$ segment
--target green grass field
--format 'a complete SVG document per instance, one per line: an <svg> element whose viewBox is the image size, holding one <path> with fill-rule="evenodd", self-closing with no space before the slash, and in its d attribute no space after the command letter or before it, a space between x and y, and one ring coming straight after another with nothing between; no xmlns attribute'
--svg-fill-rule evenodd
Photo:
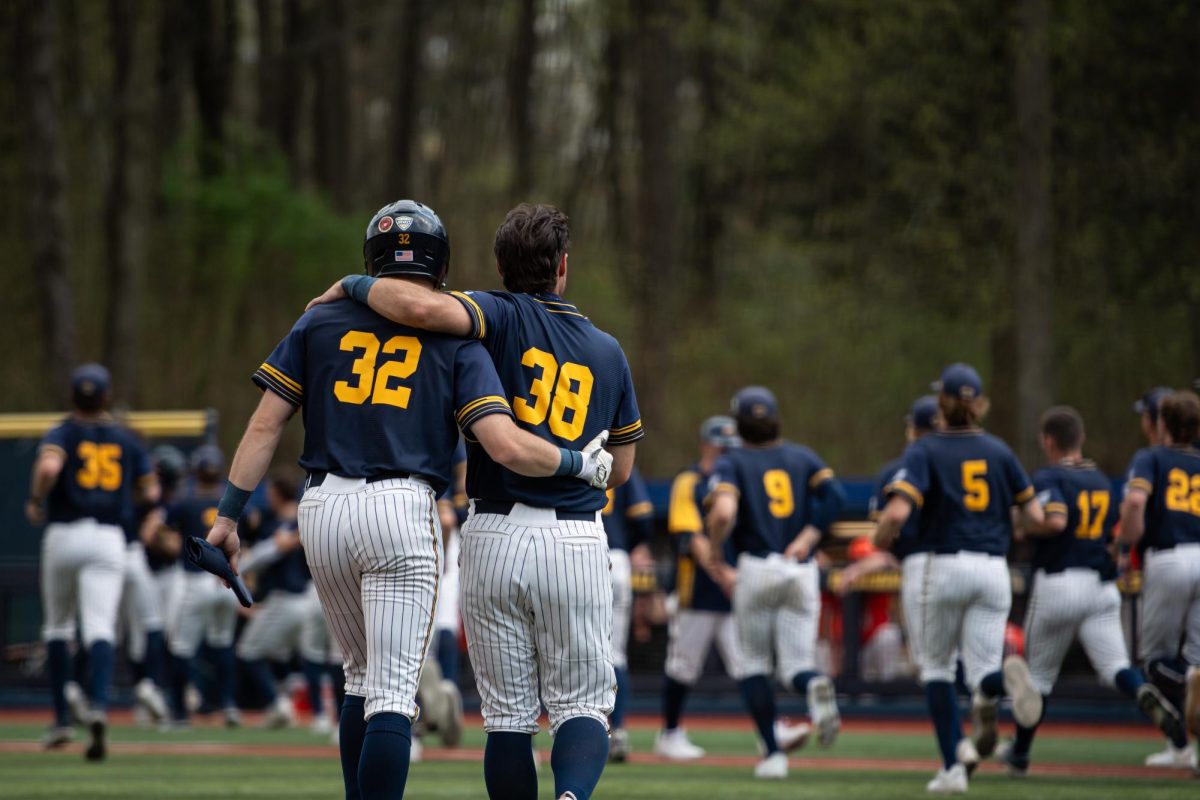
<svg viewBox="0 0 1200 800"><path fill-rule="evenodd" d="M112 728L110 757L102 764L84 763L79 742L59 752L45 753L34 747L44 728L35 724L0 724L0 798L207 798L230 797L283 798L338 798L342 792L336 750L305 730L269 732L250 728L234 731L206 727L167 734L118 725ZM805 749L793 756L790 779L782 783L756 781L750 776L755 746L746 731L696 730L691 737L719 762L683 765L651 763L641 757L633 763L608 766L595 796L599 800L686 798L753 800L760 798L925 798L924 785L935 768L933 737L922 727L873 733L868 723L852 724L831 750ZM1154 772L1138 768L1146 754L1160 747L1158 741L1141 736L1122 740L1108 731L1094 737L1055 733L1038 738L1033 775L1018 783L989 764L971 782L970 797L1001 798L1189 798L1200 796L1200 782L1176 771ZM479 752L484 738L478 730L469 732L460 751L429 751L427 759L411 767L407 798L479 798L484 796ZM632 733L638 756L651 752L653 731L643 728ZM547 762L542 768L541 797L552 797L552 780ZM548 763L549 738L542 734L537 741Z"/></svg>

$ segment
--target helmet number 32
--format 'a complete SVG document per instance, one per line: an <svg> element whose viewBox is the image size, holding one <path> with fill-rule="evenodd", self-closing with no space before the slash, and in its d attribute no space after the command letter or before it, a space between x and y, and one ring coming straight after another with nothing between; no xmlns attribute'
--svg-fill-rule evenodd
<svg viewBox="0 0 1200 800"><path fill-rule="evenodd" d="M590 367L568 361L559 366L553 354L532 347L523 354L521 362L524 367L537 371L529 390L529 399L517 397L512 404L513 412L519 420L535 426L547 421L551 432L562 440L575 441L583 432L594 381Z"/></svg>

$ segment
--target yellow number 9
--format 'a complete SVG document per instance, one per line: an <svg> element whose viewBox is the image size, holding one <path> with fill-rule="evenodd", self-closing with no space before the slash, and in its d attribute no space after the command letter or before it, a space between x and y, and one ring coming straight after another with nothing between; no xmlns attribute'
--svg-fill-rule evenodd
<svg viewBox="0 0 1200 800"><path fill-rule="evenodd" d="M787 472L781 469L772 469L763 474L764 487L769 499L769 511L777 518L786 518L792 515L795 509L794 496L791 480Z"/></svg>
<svg viewBox="0 0 1200 800"><path fill-rule="evenodd" d="M990 499L989 487L984 477L987 472L987 461L981 459L962 462L962 481L964 492L964 505L968 511L979 512L985 511L988 507Z"/></svg>

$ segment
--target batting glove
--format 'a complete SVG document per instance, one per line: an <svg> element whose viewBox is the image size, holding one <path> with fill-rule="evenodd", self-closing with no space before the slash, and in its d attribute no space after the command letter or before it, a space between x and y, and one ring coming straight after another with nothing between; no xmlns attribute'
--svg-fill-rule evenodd
<svg viewBox="0 0 1200 800"><path fill-rule="evenodd" d="M605 429L582 449L583 464L575 476L589 483L593 488L606 489L612 466L613 458L611 454L603 449L608 439L609 431Z"/></svg>

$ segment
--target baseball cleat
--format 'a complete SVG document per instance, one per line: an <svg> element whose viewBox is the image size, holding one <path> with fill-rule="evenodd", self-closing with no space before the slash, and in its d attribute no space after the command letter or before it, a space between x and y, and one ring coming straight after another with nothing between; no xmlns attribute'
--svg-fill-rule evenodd
<svg viewBox="0 0 1200 800"><path fill-rule="evenodd" d="M461 693L456 683L449 679L442 679L440 686L442 696L443 716L438 727L438 732L444 746L449 747L456 747L461 743L463 728L463 709Z"/></svg>
<svg viewBox="0 0 1200 800"><path fill-rule="evenodd" d="M1184 721L1188 730L1193 736L1200 738L1200 666L1191 666L1188 670L1186 680L1186 696L1184 708Z"/></svg>
<svg viewBox="0 0 1200 800"><path fill-rule="evenodd" d="M148 721L152 723L158 723L168 718L168 711L166 703L158 687L148 678L144 678L135 685L134 694L138 710L144 711L148 717Z"/></svg>
<svg viewBox="0 0 1200 800"><path fill-rule="evenodd" d="M242 715L239 709L233 706L228 706L223 711L224 721L226 727L231 729L240 727L242 724Z"/></svg>
<svg viewBox="0 0 1200 800"><path fill-rule="evenodd" d="M68 681L64 687L64 696L73 719L76 724L85 725L92 715L90 705L80 685L74 681Z"/></svg>
<svg viewBox="0 0 1200 800"><path fill-rule="evenodd" d="M972 729L971 740L977 753L977 760L991 756L995 750L997 742L997 731L998 703L984 695L977 690L973 695L971 707Z"/></svg>
<svg viewBox="0 0 1200 800"><path fill-rule="evenodd" d="M927 785L926 789L928 793L938 795L966 794L968 786L968 780L966 771L962 764L955 764L950 769L941 769Z"/></svg>
<svg viewBox="0 0 1200 800"><path fill-rule="evenodd" d="M1169 742L1164 750L1147 756L1144 765L1151 767L1189 769L1197 769L1197 755L1194 749L1187 746L1177 748Z"/></svg>
<svg viewBox="0 0 1200 800"><path fill-rule="evenodd" d="M610 733L610 738L608 758L609 763L623 763L627 761L632 750L627 730L621 729L615 729Z"/></svg>
<svg viewBox="0 0 1200 800"><path fill-rule="evenodd" d="M774 725L774 732L777 744L784 753L790 753L804 747L807 742L811 732L811 726L805 723L790 725L782 721L776 721Z"/></svg>
<svg viewBox="0 0 1200 800"><path fill-rule="evenodd" d="M45 750L57 749L66 745L74 740L74 729L71 727L60 727L56 726L48 729L42 739L42 745Z"/></svg>
<svg viewBox="0 0 1200 800"><path fill-rule="evenodd" d="M89 761L100 761L106 757L106 718L102 715L96 714L88 726L90 741L85 752L85 758Z"/></svg>
<svg viewBox="0 0 1200 800"><path fill-rule="evenodd" d="M412 737L410 745L410 763L414 763L422 761L424 748L420 739L416 737Z"/></svg>
<svg viewBox="0 0 1200 800"><path fill-rule="evenodd" d="M310 725L310 729L311 733L317 736L328 736L334 731L334 726L327 716L322 715L318 716L314 716Z"/></svg>
<svg viewBox="0 0 1200 800"><path fill-rule="evenodd" d="M1010 777L1017 778L1023 778L1027 776L1029 768L1029 758L1027 754L1022 756L1015 753L1013 740L1006 740L998 745L995 752L995 758L1005 766Z"/></svg>
<svg viewBox="0 0 1200 800"><path fill-rule="evenodd" d="M295 726L295 716L294 707L290 699L281 694L268 709L263 720L263 727L269 729L276 729L289 728Z"/></svg>
<svg viewBox="0 0 1200 800"><path fill-rule="evenodd" d="M827 676L822 675L809 682L807 693L809 712L812 722L818 733L818 744L822 747L830 747L836 739L840 728L840 717L836 702L836 693L832 680Z"/></svg>
<svg viewBox="0 0 1200 800"><path fill-rule="evenodd" d="M1044 699L1041 694L1034 685L1027 663L1021 656L1010 656L1003 661L1003 679L1005 691L1011 699L1014 718L1019 725L1029 728L1036 727L1042 716Z"/></svg>
<svg viewBox="0 0 1200 800"><path fill-rule="evenodd" d="M654 748L655 753L670 760L679 761L695 760L701 758L705 755L705 750L691 742L687 737L685 729L680 728L673 730L661 731L656 737Z"/></svg>
<svg viewBox="0 0 1200 800"><path fill-rule="evenodd" d="M968 776L972 775L977 768L981 760L981 756L975 745L970 738L965 737L960 739L956 749L956 761L963 766Z"/></svg>
<svg viewBox="0 0 1200 800"><path fill-rule="evenodd" d="M787 755L781 752L777 752L768 756L757 764L754 770L754 777L759 779L774 780L782 780L787 778L788 772L788 762Z"/></svg>
<svg viewBox="0 0 1200 800"><path fill-rule="evenodd" d="M1183 721L1175 709L1166 699L1158 688L1150 683L1145 683L1137 690L1137 703L1140 710L1172 741L1176 741L1182 738L1186 738Z"/></svg>

